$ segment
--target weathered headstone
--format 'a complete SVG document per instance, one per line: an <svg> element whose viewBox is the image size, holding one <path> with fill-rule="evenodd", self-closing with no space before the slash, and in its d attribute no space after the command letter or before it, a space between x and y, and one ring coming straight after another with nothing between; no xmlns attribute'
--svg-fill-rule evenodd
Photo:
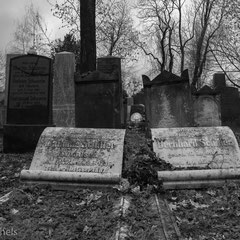
<svg viewBox="0 0 240 240"><path fill-rule="evenodd" d="M58 127L75 127L75 100L74 83L75 61L75 54L68 52L60 52L62 53L57 53L55 57L54 70L53 93L53 123Z"/></svg>
<svg viewBox="0 0 240 240"><path fill-rule="evenodd" d="M151 129L153 144L153 149L157 156L176 167L181 167L185 168L189 167L212 168L220 169L223 168L235 168L240 167L240 152L237 141L232 131L229 127L201 127L197 128L191 127L193 128L153 128Z"/></svg>
<svg viewBox="0 0 240 240"><path fill-rule="evenodd" d="M122 85L121 66L121 58L113 56L104 56L106 57L101 57L97 59L97 71L108 74L115 74L118 76L119 90L119 95L121 99L120 102L120 107L121 115L120 113L121 119L121 125L123 125L125 120L123 104L123 89Z"/></svg>
<svg viewBox="0 0 240 240"><path fill-rule="evenodd" d="M76 123L76 127L83 128L121 128L121 102L122 100L119 88L119 79L117 73L109 74L105 74L99 71L95 71L85 75L75 75L75 100L76 98L75 111L76 117L75 119Z"/></svg>
<svg viewBox="0 0 240 240"><path fill-rule="evenodd" d="M147 76L143 76L143 81L145 98L146 116L148 123L151 128L168 127L187 127L193 125L193 119L192 104L191 93L188 74L187 70L183 72L181 78L175 75L166 71L164 71L154 79L151 81Z"/></svg>
<svg viewBox="0 0 240 240"><path fill-rule="evenodd" d="M214 126L221 126L221 114L220 97L220 93L216 91L205 85L205 86L195 93L193 97L194 99L194 122L195 126L203 127Z"/></svg>
<svg viewBox="0 0 240 240"><path fill-rule="evenodd" d="M21 179L27 181L34 182L47 183L61 185L75 185L73 184L82 185L87 184L91 185L117 184L120 180L122 171L123 149L125 130L121 129L99 129L61 128L55 127L57 128L46 128L40 138L29 170L23 170L21 173Z"/></svg>
<svg viewBox="0 0 240 240"><path fill-rule="evenodd" d="M36 146L38 139L45 127L52 125L52 59L43 56L33 55L24 55L10 59L10 68L8 88L7 117L6 123L4 126L4 131L3 148L4 152L21 152L33 150Z"/></svg>

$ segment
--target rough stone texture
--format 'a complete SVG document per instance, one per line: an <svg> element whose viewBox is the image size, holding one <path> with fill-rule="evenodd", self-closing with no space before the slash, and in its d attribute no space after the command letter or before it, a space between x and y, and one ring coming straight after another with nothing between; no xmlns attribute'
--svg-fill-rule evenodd
<svg viewBox="0 0 240 240"><path fill-rule="evenodd" d="M48 126L52 126L52 60L46 57L37 55L23 55L11 59L10 61L8 90L7 117L6 123L4 126L4 135L3 152L23 152L32 150L36 144L43 129Z"/></svg>
<svg viewBox="0 0 240 240"><path fill-rule="evenodd" d="M56 126L63 127L75 127L75 100L74 83L75 61L75 57L74 53L66 52L60 52L62 53L57 53L55 57L54 70L53 93L53 121Z"/></svg>
<svg viewBox="0 0 240 240"><path fill-rule="evenodd" d="M54 171L55 175L54 180L61 181L63 176L63 180L69 181L90 182L95 182L96 180L105 182L108 179L116 179L120 180L122 171L123 149L125 130L119 129L97 129L61 128L55 127L57 128L46 128L40 138L30 167L30 171L43 171L43 175L49 179L49 175ZM60 172L67 172L71 175L62 174ZM71 173L78 173L73 176Z"/></svg>
<svg viewBox="0 0 240 240"><path fill-rule="evenodd" d="M240 152L237 141L232 131L229 127L201 127L197 128L161 128L151 129L153 144L153 148L158 157L170 163L176 167L191 167L214 168L235 168L240 167Z"/></svg>
<svg viewBox="0 0 240 240"><path fill-rule="evenodd" d="M197 92L194 96L194 125L197 126L201 127L214 126L221 126L221 113L220 98L220 94L209 87L205 86Z"/></svg>
<svg viewBox="0 0 240 240"><path fill-rule="evenodd" d="M191 94L188 75L185 77L179 77L166 71L164 71L154 79L151 81L147 76L143 76L143 81L145 98L146 116L149 126L154 128L161 127L185 127L193 125L193 118L192 103Z"/></svg>
<svg viewBox="0 0 240 240"><path fill-rule="evenodd" d="M76 101L75 110L76 117L75 119L76 123L76 127L83 128L121 128L121 102L122 100L119 89L119 79L117 73L109 74L105 74L98 71L94 71L87 75L88 76L75 75L75 97Z"/></svg>

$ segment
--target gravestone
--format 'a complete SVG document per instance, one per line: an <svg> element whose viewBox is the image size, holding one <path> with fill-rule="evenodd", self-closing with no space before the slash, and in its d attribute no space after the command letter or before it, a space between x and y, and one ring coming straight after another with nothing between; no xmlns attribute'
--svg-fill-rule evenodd
<svg viewBox="0 0 240 240"><path fill-rule="evenodd" d="M121 99L120 101L121 121L121 125L123 126L125 122L124 110L123 103L123 89L122 85L121 66L121 58L113 56L104 56L106 57L101 57L97 59L97 71L108 74L115 74L118 76L119 90L119 95Z"/></svg>
<svg viewBox="0 0 240 240"><path fill-rule="evenodd" d="M236 168L240 167L240 152L237 141L232 131L229 127L200 127L198 128L193 127L189 128L153 128L151 129L153 144L153 149L157 156L176 167L188 168L186 167L214 168L218 169L225 168Z"/></svg>
<svg viewBox="0 0 240 240"><path fill-rule="evenodd" d="M205 86L198 91L193 95L194 101L194 122L195 126L203 127L212 126L221 126L221 115L220 96L220 92L218 92L205 85Z"/></svg>
<svg viewBox="0 0 240 240"><path fill-rule="evenodd" d="M75 107L76 123L76 127L81 128L121 128L121 102L122 100L119 88L120 87L119 80L120 82L118 73L108 74L103 73L98 71L95 71L85 75L75 74L75 96L76 102Z"/></svg>
<svg viewBox="0 0 240 240"><path fill-rule="evenodd" d="M63 185L65 186L69 184L71 186L78 185L95 185L93 186L115 184L120 182L122 170L123 149L125 130L121 129L94 129L90 128L86 129L74 128L50 128L45 129L40 138L29 170L23 170L21 173L21 178L23 181L44 183L48 183L59 186Z"/></svg>
<svg viewBox="0 0 240 240"><path fill-rule="evenodd" d="M30 151L34 149L41 134L45 127L52 125L52 59L43 56L33 55L24 55L22 56L15 57L10 60L7 109L7 119L3 129L4 133L3 140L3 148L4 152L19 152Z"/></svg>
<svg viewBox="0 0 240 240"><path fill-rule="evenodd" d="M6 61L5 76L5 95L4 106L7 107L8 97L8 87L9 81L10 65L10 60L13 58L20 56L22 56L22 54L12 53L11 54L7 54L6 57Z"/></svg>
<svg viewBox="0 0 240 240"><path fill-rule="evenodd" d="M154 79L151 81L147 76L143 75L143 81L145 98L146 116L150 128L183 127L193 126L193 117L192 104L191 93L188 74L187 70L185 70L181 77L175 75L169 72L164 71Z"/></svg>
<svg viewBox="0 0 240 240"><path fill-rule="evenodd" d="M54 70L53 93L53 122L56 126L61 127L75 127L75 100L74 83L75 61L75 57L74 53L66 52L60 52L62 53L57 53L55 57Z"/></svg>
<svg viewBox="0 0 240 240"><path fill-rule="evenodd" d="M145 106L142 104L135 104L131 106L130 119L132 123L139 123L145 120Z"/></svg>

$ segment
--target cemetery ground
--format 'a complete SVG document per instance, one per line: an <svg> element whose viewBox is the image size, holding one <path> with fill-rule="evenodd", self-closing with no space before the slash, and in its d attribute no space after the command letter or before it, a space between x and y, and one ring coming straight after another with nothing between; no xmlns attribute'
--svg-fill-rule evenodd
<svg viewBox="0 0 240 240"><path fill-rule="evenodd" d="M157 180L156 170L172 169L170 165L156 158L150 147L152 143L145 138L145 133L144 129L130 126L127 130L125 141L123 176L126 180L120 185L110 190L96 189L81 189L77 191L54 191L48 186L29 186L22 184L19 180L20 171L24 168L28 170L34 153L18 154L1 154L0 169L0 196L6 196L0 199L0 239L72 239L122 239L116 233L121 223L125 230L125 239L165 239L159 237L159 230L162 226L161 217L165 220L165 224L174 225L176 222L181 234L181 240L199 240L210 239L214 240L227 239L240 239L240 184L231 182L219 188L213 188L197 190L163 191ZM160 217L157 211L152 211L151 201L153 196L157 196L161 202L166 203L171 211L174 221L167 221L164 211ZM166 226L168 239L179 239L170 226ZM130 203L125 211L121 211L122 199Z"/></svg>

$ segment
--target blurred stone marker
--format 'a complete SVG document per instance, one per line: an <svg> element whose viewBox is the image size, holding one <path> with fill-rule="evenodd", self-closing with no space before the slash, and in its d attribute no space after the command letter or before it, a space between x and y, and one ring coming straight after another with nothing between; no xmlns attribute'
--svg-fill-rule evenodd
<svg viewBox="0 0 240 240"><path fill-rule="evenodd" d="M136 104L131 106L130 119L132 123L136 123L137 124L142 122L143 120L144 122L145 116L145 106L142 104Z"/></svg>
<svg viewBox="0 0 240 240"><path fill-rule="evenodd" d="M25 55L16 57L10 59L10 67L8 88L7 117L6 123L4 126L4 131L3 148L4 152L19 152L30 151L34 149L41 134L45 127L52 125L52 59L43 56L35 55Z"/></svg>
<svg viewBox="0 0 240 240"><path fill-rule="evenodd" d="M29 170L23 170L21 173L21 178L23 181L44 183L49 183L55 185L69 185L106 185L117 184L121 179L123 155L123 147L125 132L123 129L95 129L91 128L87 129L73 128L46 128L40 138Z"/></svg>
<svg viewBox="0 0 240 240"><path fill-rule="evenodd" d="M203 127L195 128L153 128L151 129L153 144L153 149L157 156L176 167L181 167L186 168L190 167L211 168L217 169L226 168L236 168L240 167L240 150L236 139L232 131L229 127Z"/></svg>
<svg viewBox="0 0 240 240"><path fill-rule="evenodd" d="M209 86L205 85L205 86L200 89L200 90L193 94L194 104L193 103L194 115L194 120L195 126L201 127L216 126L221 126L221 113L220 96L220 92L218 92L210 88Z"/></svg>

